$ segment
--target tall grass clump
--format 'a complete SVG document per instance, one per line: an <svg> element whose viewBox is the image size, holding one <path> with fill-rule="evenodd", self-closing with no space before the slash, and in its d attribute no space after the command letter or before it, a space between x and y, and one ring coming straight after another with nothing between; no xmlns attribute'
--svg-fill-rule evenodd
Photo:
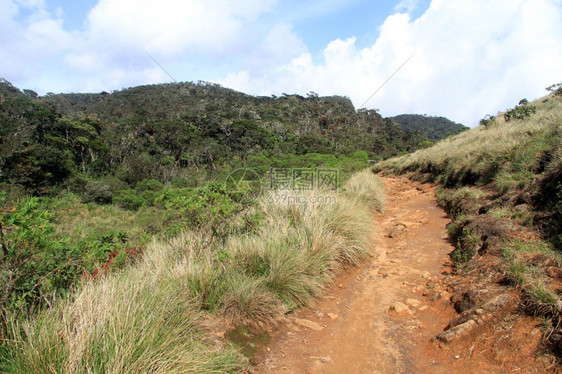
<svg viewBox="0 0 562 374"><path fill-rule="evenodd" d="M13 323L12 327L14 339L8 348L7 359L1 368L2 372L15 373L137 373L142 372L165 373L207 373L237 370L243 366L243 362L233 349L220 347L206 338L200 321L201 315L184 285L185 267L181 266L174 252L168 246L154 242L147 250L143 261L120 272L84 284L74 299L65 301L53 309L40 313L35 320Z"/></svg>
<svg viewBox="0 0 562 374"><path fill-rule="evenodd" d="M555 321L554 325L558 328L562 314L562 304L558 296L549 288L543 283L539 282L524 290L522 297L522 303L524 308L529 312L536 316L540 316L550 318Z"/></svg>
<svg viewBox="0 0 562 374"><path fill-rule="evenodd" d="M303 192L291 191L275 191L276 196L289 196L293 198L275 199L266 196L258 203L263 213L263 221L258 233L252 236L233 238L226 244L226 251L230 256L228 268L234 270L236 282L243 282L245 276L252 287L247 286L249 291L255 290L261 297L268 298L265 290L271 291L281 302L279 306L276 302L270 310L276 312L281 309L288 311L300 306L307 305L319 295L337 271L348 266L356 265L366 258L370 250L371 236L375 230L372 212L382 209L384 202L384 192L381 181L369 171L363 171L353 176L347 181L344 191L338 194L333 191L321 189ZM256 315L251 304L250 312L235 309L243 307L249 303L236 303L228 302L227 314L247 321L249 316ZM281 315L275 312L269 315L263 313L264 321L254 317L254 322L271 322ZM243 298L239 293L234 298L230 289L228 296L230 300Z"/></svg>
<svg viewBox="0 0 562 374"><path fill-rule="evenodd" d="M366 204L369 209L375 211L381 211L384 209L385 199L384 187L381 180L378 178L373 178L372 170L366 169L357 173L356 173L349 178L344 186L347 196L356 199L358 199Z"/></svg>
<svg viewBox="0 0 562 374"><path fill-rule="evenodd" d="M327 279L331 258L317 256L318 253L311 244L303 231L299 229L270 226L263 231L263 236L237 240L230 242L233 260L231 266L239 272L249 278L261 281L263 285L283 302L285 310L289 310L301 305L306 305L315 297L319 295Z"/></svg>

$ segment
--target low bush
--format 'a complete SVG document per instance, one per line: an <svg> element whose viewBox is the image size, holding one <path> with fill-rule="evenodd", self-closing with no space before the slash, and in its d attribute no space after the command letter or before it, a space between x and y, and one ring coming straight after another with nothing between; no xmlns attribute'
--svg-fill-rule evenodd
<svg viewBox="0 0 562 374"><path fill-rule="evenodd" d="M112 200L112 192L110 186L105 184L100 181L91 181L86 183L83 194L83 202L86 203L111 204Z"/></svg>
<svg viewBox="0 0 562 374"><path fill-rule="evenodd" d="M192 229L197 229L206 231L218 237L226 237L228 233L228 221L242 208L231 199L223 183L210 183L205 186L197 188L185 188L179 189L170 187L164 189L155 202L157 210L158 218L162 224L162 228L167 235L176 235L182 231Z"/></svg>
<svg viewBox="0 0 562 374"><path fill-rule="evenodd" d="M525 103L517 106L515 108L511 109L504 113L504 118L506 122L516 119L518 120L522 120L526 118L531 116L532 114L536 113L536 107L532 105L527 105L529 104Z"/></svg>
<svg viewBox="0 0 562 374"><path fill-rule="evenodd" d="M41 206L37 198L26 198L11 206L6 206L6 193L0 193L0 261L0 319L8 313L12 313L25 315L33 309L48 305L54 302L55 295L67 294L69 288L82 273L81 258L82 253L78 249L67 242L54 240L53 236L52 215Z"/></svg>
<svg viewBox="0 0 562 374"><path fill-rule="evenodd" d="M494 124L495 120L495 116L490 115L486 115L483 119L480 120L479 124L482 126L486 127L491 125Z"/></svg>
<svg viewBox="0 0 562 374"><path fill-rule="evenodd" d="M562 97L562 82L551 85L545 89L549 91L552 92L556 96Z"/></svg>

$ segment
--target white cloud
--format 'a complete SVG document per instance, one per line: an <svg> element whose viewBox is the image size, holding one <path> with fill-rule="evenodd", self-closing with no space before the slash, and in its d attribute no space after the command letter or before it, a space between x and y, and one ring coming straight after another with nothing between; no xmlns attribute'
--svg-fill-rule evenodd
<svg viewBox="0 0 562 374"><path fill-rule="evenodd" d="M290 24L283 23L274 26L266 36L261 46L257 49L260 54L260 63L264 64L263 58L266 58L267 62L265 65L272 66L288 61L292 58L306 52L307 51L307 47L293 30Z"/></svg>
<svg viewBox="0 0 562 374"><path fill-rule="evenodd" d="M23 7L28 8L42 9L44 6L44 0L15 0L15 3Z"/></svg>
<svg viewBox="0 0 562 374"><path fill-rule="evenodd" d="M58 65L60 55L73 46L73 35L62 30L62 19L51 16L44 8L44 2L40 0L28 0L24 1L0 0L0 71L5 78L20 81L36 78L44 72L44 67L50 64ZM26 87L32 88L32 84Z"/></svg>
<svg viewBox="0 0 562 374"><path fill-rule="evenodd" d="M245 32L244 24L253 22L260 14L271 7L273 0L245 0L233 2L226 0L158 0L101 0L88 15L90 37L99 45L106 43L140 49L145 48L156 53L167 55L180 55L188 49L206 53L221 54L233 51L243 40L239 37Z"/></svg>
<svg viewBox="0 0 562 374"><path fill-rule="evenodd" d="M419 4L419 0L402 0L401 2L394 7L395 11L400 12L405 11L409 13L413 12L418 6Z"/></svg>
<svg viewBox="0 0 562 374"><path fill-rule="evenodd" d="M69 32L63 29L63 13L59 8L52 14L47 11L44 0L0 0L0 72L6 78L23 87L35 89L40 92L52 91L56 92L117 89L133 85L169 81L169 77L155 65L146 52L151 54L166 66L180 66L199 64L207 72L215 67L209 60L234 62L248 56L254 45L262 42L261 31L256 29L256 22L260 15L272 8L275 0L240 0L235 2L224 0L100 0L88 14L84 31ZM296 38L287 24L282 30L272 31L271 37L282 41L283 36L295 42ZM279 58L273 59L270 63L279 63ZM207 77L192 77L196 80ZM301 46L296 52L303 52ZM47 87L39 87L48 83Z"/></svg>
<svg viewBox="0 0 562 374"><path fill-rule="evenodd" d="M365 106L380 108L383 115L393 115L401 113L425 113L445 116L468 125L475 125L487 112L492 114L512 106L525 96L531 99L547 94L543 87L560 80L562 73L562 34L558 32L562 12L559 3L546 0L458 0L452 1L434 0L427 11L415 21L406 14L399 13L389 16L381 27L379 37L371 47L358 49L355 38L333 41L324 49L324 61L316 64L306 52L280 68L274 68L265 80L249 71L227 76L222 83L233 88L255 93L306 92L313 90L323 95L336 94L349 96L359 106L415 51L414 56ZM414 6L416 2L402 1L401 7Z"/></svg>

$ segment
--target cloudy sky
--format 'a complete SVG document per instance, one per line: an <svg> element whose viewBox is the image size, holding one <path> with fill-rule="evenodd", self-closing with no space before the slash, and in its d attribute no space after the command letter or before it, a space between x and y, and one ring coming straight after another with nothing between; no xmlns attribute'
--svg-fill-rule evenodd
<svg viewBox="0 0 562 374"><path fill-rule="evenodd" d="M321 95L343 95L351 98L356 107L376 108L385 116L407 113L442 115L472 127L481 118L513 106L522 98L534 99L546 95L545 86L562 81L562 0L225 0L0 0L0 75L19 88L33 89L42 95L48 92L92 92L109 91L144 84L178 81L210 81L251 94L263 95L317 92Z"/></svg>

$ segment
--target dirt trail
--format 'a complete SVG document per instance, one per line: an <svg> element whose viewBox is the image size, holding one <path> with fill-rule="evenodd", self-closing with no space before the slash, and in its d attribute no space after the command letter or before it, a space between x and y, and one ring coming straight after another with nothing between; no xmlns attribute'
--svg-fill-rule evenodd
<svg viewBox="0 0 562 374"><path fill-rule="evenodd" d="M386 212L377 216L372 259L340 276L324 298L311 307L296 311L286 325L273 333L271 343L257 359L257 371L263 373L430 373L499 372L483 363L473 363L452 347L440 348L430 340L445 328L455 312L449 300L451 295L444 284L451 271L448 254L454 249L448 239L446 224L450 221L444 211L437 206L434 186L403 179L383 178L387 194Z"/></svg>

